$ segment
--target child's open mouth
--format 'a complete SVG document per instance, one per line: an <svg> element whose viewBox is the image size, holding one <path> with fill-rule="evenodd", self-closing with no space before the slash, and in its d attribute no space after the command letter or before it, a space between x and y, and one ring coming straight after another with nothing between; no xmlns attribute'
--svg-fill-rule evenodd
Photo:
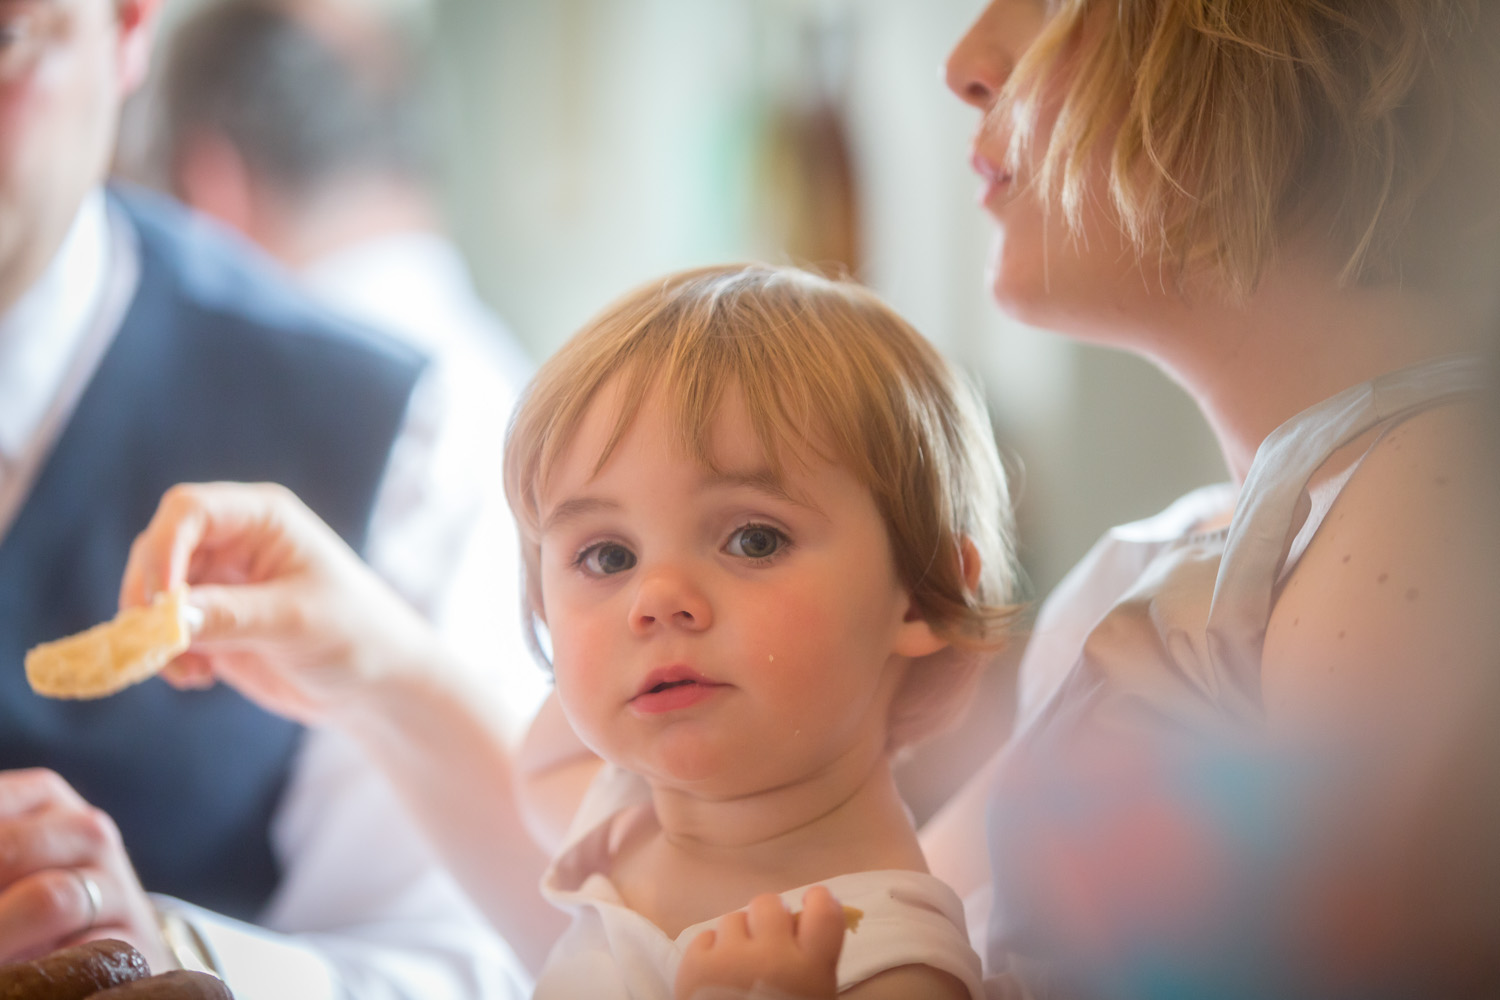
<svg viewBox="0 0 1500 1000"><path fill-rule="evenodd" d="M655 694L664 691L688 685L696 684L699 682L692 680L682 680L680 681L663 682L656 685L646 692L648 694Z"/></svg>
<svg viewBox="0 0 1500 1000"><path fill-rule="evenodd" d="M729 686L711 680L688 668L678 666L654 671L646 678L638 692L630 701L631 708L638 713L652 715L686 708L699 703L710 697L718 690Z"/></svg>

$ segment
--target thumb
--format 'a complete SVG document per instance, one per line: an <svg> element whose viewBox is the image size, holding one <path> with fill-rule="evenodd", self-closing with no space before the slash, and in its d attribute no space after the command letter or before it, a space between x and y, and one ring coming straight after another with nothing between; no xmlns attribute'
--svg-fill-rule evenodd
<svg viewBox="0 0 1500 1000"><path fill-rule="evenodd" d="M296 603L277 582L260 584L210 585L194 586L188 591L186 603L193 646L208 646L255 642L285 636L293 627L293 616L289 610Z"/></svg>

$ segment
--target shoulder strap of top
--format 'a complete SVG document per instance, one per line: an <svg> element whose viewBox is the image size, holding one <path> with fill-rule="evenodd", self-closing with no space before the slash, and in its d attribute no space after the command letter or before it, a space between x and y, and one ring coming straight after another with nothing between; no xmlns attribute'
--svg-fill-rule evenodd
<svg viewBox="0 0 1500 1000"><path fill-rule="evenodd" d="M1252 719L1260 706L1259 661L1282 563L1297 526L1297 511L1313 475L1338 449L1384 423L1409 416L1458 395L1476 392L1485 386L1486 372L1482 357L1457 354L1393 372L1347 390L1294 417L1267 437L1259 448L1246 479L1225 546L1206 627L1206 644L1225 683L1225 710Z"/></svg>

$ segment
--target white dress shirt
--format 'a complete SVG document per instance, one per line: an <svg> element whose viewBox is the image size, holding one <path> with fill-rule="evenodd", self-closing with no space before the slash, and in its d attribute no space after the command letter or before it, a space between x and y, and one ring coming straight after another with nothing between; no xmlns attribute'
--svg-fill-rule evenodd
<svg viewBox="0 0 1500 1000"><path fill-rule="evenodd" d="M526 996L531 985L520 965L448 876L382 776L347 742L328 732L311 731L301 748L270 834L285 875L258 927L160 896L157 904L185 915L205 942L238 1000L451 1000ZM47 455L124 318L139 278L139 249L131 226L97 191L87 199L49 270L0 322L0 537L9 528ZM368 556L372 566L441 625L464 598L450 579L484 508L485 480L463 477L464 453L484 433L463 423L472 417L443 386L444 371L456 367L439 361L418 387L374 507ZM510 634L493 642L522 650L514 603L493 618L496 629ZM467 454L469 470L484 469L488 455Z"/></svg>
<svg viewBox="0 0 1500 1000"><path fill-rule="evenodd" d="M407 431L392 457L392 478L422 489L407 502L387 487L373 523L369 556L374 566L401 566L397 587L437 625L448 644L498 690L508 733L517 740L550 690L550 679L529 654L521 629L521 565L516 527L503 492L503 443L508 420L534 367L508 329L478 299L462 256L448 240L434 234L413 232L369 240L313 262L299 274L310 294L336 311L412 344L433 358L433 375L418 389Z"/></svg>

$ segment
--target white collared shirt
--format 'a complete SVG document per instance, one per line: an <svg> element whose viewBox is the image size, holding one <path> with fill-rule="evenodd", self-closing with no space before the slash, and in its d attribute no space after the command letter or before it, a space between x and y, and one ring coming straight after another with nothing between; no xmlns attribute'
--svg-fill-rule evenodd
<svg viewBox="0 0 1500 1000"><path fill-rule="evenodd" d="M448 876L387 783L350 744L330 733L312 730L302 745L270 835L284 876L263 917L263 927L246 924L162 896L157 905L185 914L204 939L238 1000L461 1000L526 996L531 985L521 966ZM47 272L0 322L0 540L11 523L122 321L140 280L139 248L129 223L98 190L89 196ZM490 433L468 425L477 415L443 384L444 372L462 366L440 360L419 384L374 507L368 551L370 565L442 627L452 605L481 605L494 595L471 594L456 568L470 551L481 546L489 485L472 470L487 468L488 458L471 450ZM525 659L515 603L508 603L492 619L503 633L486 640Z"/></svg>
<svg viewBox="0 0 1500 1000"><path fill-rule="evenodd" d="M392 335L429 355L433 370L414 397L407 429L393 454L391 477L423 486L421 502L404 504L392 488L384 492L373 522L368 556L373 566L403 566L400 588L438 627L448 644L496 686L508 734L517 742L551 688L549 678L529 654L521 629L521 566L517 530L504 495L503 442L510 415L534 367L510 332L479 300L463 257L450 241L433 233L409 232L366 241L310 263L298 276L312 296L341 314Z"/></svg>
<svg viewBox="0 0 1500 1000"><path fill-rule="evenodd" d="M123 319L139 278L139 255L127 225L112 216L102 191L95 191L85 200L53 261L41 277L0 321L0 539L8 531L41 467Z"/></svg>

